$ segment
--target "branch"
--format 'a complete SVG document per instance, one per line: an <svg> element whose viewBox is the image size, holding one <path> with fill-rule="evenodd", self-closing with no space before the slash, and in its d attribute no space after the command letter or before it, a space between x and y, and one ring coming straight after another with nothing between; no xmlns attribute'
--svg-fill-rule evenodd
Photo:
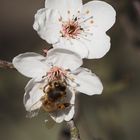
<svg viewBox="0 0 140 140"><path fill-rule="evenodd" d="M15 69L14 68L14 67L12 63L4 60L0 60L0 68Z"/></svg>
<svg viewBox="0 0 140 140"><path fill-rule="evenodd" d="M74 122L74 120L70 120L72 121L67 122L68 127L70 128L71 140L81 140L80 137L79 131Z"/></svg>

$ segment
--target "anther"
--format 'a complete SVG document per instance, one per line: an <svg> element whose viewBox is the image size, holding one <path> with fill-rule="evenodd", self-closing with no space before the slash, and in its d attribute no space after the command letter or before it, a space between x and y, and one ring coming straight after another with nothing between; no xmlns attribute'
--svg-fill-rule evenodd
<svg viewBox="0 0 140 140"><path fill-rule="evenodd" d="M76 21L77 21L77 17L73 20Z"/></svg>

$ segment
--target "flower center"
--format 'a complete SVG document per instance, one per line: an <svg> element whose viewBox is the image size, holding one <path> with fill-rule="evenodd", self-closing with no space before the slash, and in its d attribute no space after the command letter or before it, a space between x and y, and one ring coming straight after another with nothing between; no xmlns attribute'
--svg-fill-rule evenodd
<svg viewBox="0 0 140 140"><path fill-rule="evenodd" d="M70 26L66 27L66 29L69 34L73 34L75 32L76 28L74 25L68 25Z"/></svg>
<svg viewBox="0 0 140 140"><path fill-rule="evenodd" d="M53 66L47 74L47 77L49 81L58 80L64 80L65 79L67 75L67 71L63 69L56 66L54 66L54 68Z"/></svg>
<svg viewBox="0 0 140 140"><path fill-rule="evenodd" d="M85 39L89 41L90 41L89 36L90 38L93 34L92 30L91 26L92 27L94 22L93 20L93 16L92 16L90 11L88 10L84 13L80 13L80 11L77 11L78 14L71 16L71 11L68 11L68 17L69 15L68 21L63 21L63 18L61 17L59 18L59 22L61 22L62 28L60 32L61 33L61 37L64 37L68 39L68 40L71 39Z"/></svg>
<svg viewBox="0 0 140 140"><path fill-rule="evenodd" d="M61 34L62 32L62 37L72 38L75 39L81 32L83 30L80 26L77 21L73 20L66 22L62 24L62 29Z"/></svg>

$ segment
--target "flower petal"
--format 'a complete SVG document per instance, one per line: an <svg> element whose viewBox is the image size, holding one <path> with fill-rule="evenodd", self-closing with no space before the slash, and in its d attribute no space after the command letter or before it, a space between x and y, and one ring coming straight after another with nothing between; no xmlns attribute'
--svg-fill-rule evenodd
<svg viewBox="0 0 140 140"><path fill-rule="evenodd" d="M86 19L92 16L93 16L93 18L94 26L102 28L105 32L106 31L112 27L115 22L116 18L116 13L113 7L107 3L102 1L91 1L89 2L83 6L83 9L82 14L86 16Z"/></svg>
<svg viewBox="0 0 140 140"><path fill-rule="evenodd" d="M12 62L15 68L22 74L26 76L31 78L35 78L39 79L43 77L41 76L44 76L49 69L49 65L48 67L47 64L46 64L42 61L45 61L45 57L42 56L36 53L30 52L26 53L24 53L19 55L15 57L14 56L13 62Z"/></svg>
<svg viewBox="0 0 140 140"><path fill-rule="evenodd" d="M87 47L89 51L89 53L87 57L89 59L98 59L104 56L110 49L111 44L110 41L110 37L104 33L102 32L101 34L99 31L95 31L95 32L92 37L92 40L89 42L85 42L87 43Z"/></svg>
<svg viewBox="0 0 140 140"><path fill-rule="evenodd" d="M85 40L81 39L77 40L79 39L72 39L68 40L65 38L60 38L60 42L53 45L53 47L58 48L62 48L73 51L74 52L78 54L78 56L79 54L81 58L86 58L88 55L88 50L85 43Z"/></svg>
<svg viewBox="0 0 140 140"><path fill-rule="evenodd" d="M78 85L76 88L76 90L80 92L88 95L101 94L103 89L103 86L99 78L93 73L89 70L82 68L81 67L81 71L75 76L75 81Z"/></svg>
<svg viewBox="0 0 140 140"><path fill-rule="evenodd" d="M69 87L68 85L67 89L66 93L67 91L66 97L64 101L64 102L69 103L72 105L76 104L75 103L75 96L76 94L72 87Z"/></svg>
<svg viewBox="0 0 140 140"><path fill-rule="evenodd" d="M25 92L23 102L27 111L31 112L32 111L40 108L42 104L42 102L40 100L42 96L44 96L43 90L41 88L41 83L37 83L33 80L35 79L31 79L28 83L25 88Z"/></svg>
<svg viewBox="0 0 140 140"><path fill-rule="evenodd" d="M49 62L53 64L54 66L58 66L63 68L65 69L69 69L73 71L74 70L80 67L83 63L83 62L79 55L71 51L61 48L56 48L49 50L47 54L47 63L49 63Z"/></svg>
<svg viewBox="0 0 140 140"><path fill-rule="evenodd" d="M73 118L75 111L74 110L74 106L70 107L68 109L61 111L58 112L58 111L54 113L50 113L50 114L52 118L52 119L58 123L60 123L64 121L65 119L65 121L69 121Z"/></svg>
<svg viewBox="0 0 140 140"><path fill-rule="evenodd" d="M63 19L66 20L69 18L70 18L78 12L78 10L81 10L82 4L82 0L58 0L60 1L56 0L46 0L45 3L45 7L51 9L55 9L59 10L60 13Z"/></svg>
<svg viewBox="0 0 140 140"><path fill-rule="evenodd" d="M66 121L71 121L69 120L73 119L75 112L75 107L73 105L67 113L65 112L66 113L64 119Z"/></svg>
<svg viewBox="0 0 140 140"><path fill-rule="evenodd" d="M65 116L63 111L56 111L58 112L50 113L50 115L55 122L60 123L64 121Z"/></svg>
<svg viewBox="0 0 140 140"><path fill-rule="evenodd" d="M68 96L72 95L71 96L70 98L69 96L70 100L69 103L70 101L71 107L66 109L65 111L65 115L64 119L65 121L69 121L74 117L75 109L75 105L74 107L75 103L75 95L76 97L75 92L72 88L69 88L67 92ZM64 101L67 102L68 102L68 101Z"/></svg>
<svg viewBox="0 0 140 140"><path fill-rule="evenodd" d="M41 38L45 40L49 43L51 44L56 43L59 39L61 27L60 22L59 23L60 16L57 10L52 10L44 8L39 10L38 10L35 16L35 20L33 26L33 27L38 33Z"/></svg>

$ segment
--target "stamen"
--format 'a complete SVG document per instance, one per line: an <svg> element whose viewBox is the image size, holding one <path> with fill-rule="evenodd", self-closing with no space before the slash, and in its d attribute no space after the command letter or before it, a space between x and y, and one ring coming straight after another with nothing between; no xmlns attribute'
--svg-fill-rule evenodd
<svg viewBox="0 0 140 140"><path fill-rule="evenodd" d="M86 14L88 14L91 12L87 9L88 10L81 15L80 11L77 11L78 14L76 16L74 15L70 15L71 13L71 11L69 10L67 11L68 15L68 17L72 16L71 17L71 18L72 19L68 18L68 21L64 22L63 20L62 23L62 30L60 31L61 37L65 37L66 39L70 41L71 44L73 44L73 42L71 42L71 39L79 39L78 37L79 35L84 33L84 36L87 37L88 35L92 35L94 34L87 32L90 30L86 30L90 28L88 24L88 27L83 27L81 26L86 24L81 24L87 22L87 21L91 22L89 23L92 24L94 23L93 18L93 16L89 16L90 17L86 18L87 16ZM61 18L60 21L62 20Z"/></svg>
<svg viewBox="0 0 140 140"><path fill-rule="evenodd" d="M68 71L66 71L61 68L54 66L56 67L52 67L50 71L47 73L47 77L48 81L51 81L57 79L61 79L61 80L66 78L67 72Z"/></svg>
<svg viewBox="0 0 140 140"><path fill-rule="evenodd" d="M79 23L80 24L85 22L91 19L93 19L93 16L92 16L88 18Z"/></svg>
<svg viewBox="0 0 140 140"><path fill-rule="evenodd" d="M65 36L63 37L72 38L76 38L79 33L80 35L80 33L83 29L82 30L77 21L77 16L75 19L71 20L67 21L69 22L63 23L62 28L64 30L60 31L62 32L62 37Z"/></svg>
<svg viewBox="0 0 140 140"><path fill-rule="evenodd" d="M89 39L85 37L85 35L80 34L79 36L84 39L88 41L92 41L90 40Z"/></svg>
<svg viewBox="0 0 140 140"><path fill-rule="evenodd" d="M94 33L84 31L84 33L85 33L92 36L93 34Z"/></svg>
<svg viewBox="0 0 140 140"><path fill-rule="evenodd" d="M77 17L75 17L74 21L77 21Z"/></svg>

